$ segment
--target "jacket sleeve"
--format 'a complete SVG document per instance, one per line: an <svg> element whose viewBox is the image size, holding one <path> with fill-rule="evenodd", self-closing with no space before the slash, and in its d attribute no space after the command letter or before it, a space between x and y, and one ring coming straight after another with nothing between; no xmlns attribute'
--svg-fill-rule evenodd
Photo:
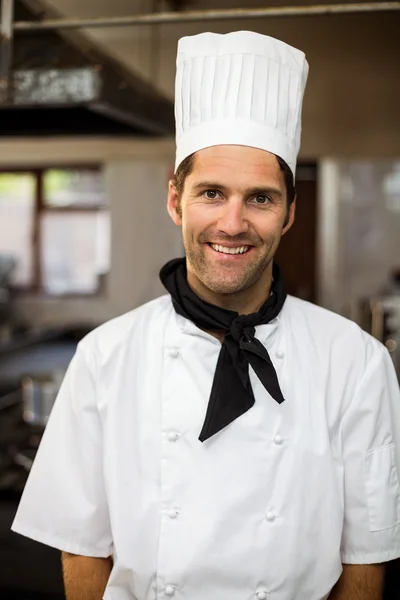
<svg viewBox="0 0 400 600"><path fill-rule="evenodd" d="M102 426L96 403L95 377L93 356L81 343L69 366L52 411L30 473L12 527L13 531L66 552L93 557L109 557L113 550L111 532L104 481L102 451Z"/></svg>
<svg viewBox="0 0 400 600"><path fill-rule="evenodd" d="M399 484L400 466L400 394L397 378L391 358L384 346L368 336L364 361L363 375L357 386L352 402L343 418L341 431L344 474L344 523L341 550L343 563L360 564L380 563L400 557L400 488Z"/></svg>

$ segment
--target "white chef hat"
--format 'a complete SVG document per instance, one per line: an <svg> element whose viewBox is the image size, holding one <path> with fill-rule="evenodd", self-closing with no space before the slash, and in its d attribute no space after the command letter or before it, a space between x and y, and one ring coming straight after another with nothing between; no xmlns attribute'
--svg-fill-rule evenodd
<svg viewBox="0 0 400 600"><path fill-rule="evenodd" d="M249 31L239 31L226 34L204 33L180 39L178 45L175 91L176 144L177 144L175 170L184 159L194 152L210 146L230 144L249 146L269 151L285 160L295 175L297 155L300 147L302 102L308 73L308 65L304 53L274 38Z"/></svg>

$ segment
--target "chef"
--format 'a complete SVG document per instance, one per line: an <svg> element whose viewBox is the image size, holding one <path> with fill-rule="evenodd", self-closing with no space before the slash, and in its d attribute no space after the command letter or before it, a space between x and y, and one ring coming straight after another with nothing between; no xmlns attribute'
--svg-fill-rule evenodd
<svg viewBox="0 0 400 600"><path fill-rule="evenodd" d="M172 260L162 267L160 276L168 294L100 326L80 342L58 396L13 523L14 531L61 550L67 596L71 600L323 600L379 600L382 596L384 562L400 557L400 391L387 349L351 321L285 294L283 276L273 259L281 239L294 222L296 201L293 181L300 142L302 100L309 68L303 53L273 38L242 30L224 35L206 33L179 40L176 83L176 172L169 186L168 209L173 221L181 227L187 258Z"/></svg>

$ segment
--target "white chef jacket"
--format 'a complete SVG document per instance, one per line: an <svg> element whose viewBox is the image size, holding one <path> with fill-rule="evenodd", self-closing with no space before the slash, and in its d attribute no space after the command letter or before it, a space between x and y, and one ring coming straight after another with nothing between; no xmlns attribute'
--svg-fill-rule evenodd
<svg viewBox="0 0 400 600"><path fill-rule="evenodd" d="M203 444L199 441L221 343L175 312L169 296L164 296L95 329L79 344L58 396L13 524L14 531L66 552L96 557L115 557L104 600L324 600L341 574L341 563L377 563L400 557L400 393L392 362L385 347L348 320L289 295L278 319L256 328L256 335L266 346L274 363L286 402L280 405L272 399L250 367L250 377L257 402L250 410Z"/></svg>

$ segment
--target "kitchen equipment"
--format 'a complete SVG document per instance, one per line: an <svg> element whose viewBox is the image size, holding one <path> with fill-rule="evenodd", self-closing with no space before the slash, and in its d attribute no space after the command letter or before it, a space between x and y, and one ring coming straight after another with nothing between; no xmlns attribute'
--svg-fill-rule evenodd
<svg viewBox="0 0 400 600"><path fill-rule="evenodd" d="M23 420L28 424L45 428L47 424L53 406L64 374L57 371L47 376L37 377L26 376L22 378Z"/></svg>

